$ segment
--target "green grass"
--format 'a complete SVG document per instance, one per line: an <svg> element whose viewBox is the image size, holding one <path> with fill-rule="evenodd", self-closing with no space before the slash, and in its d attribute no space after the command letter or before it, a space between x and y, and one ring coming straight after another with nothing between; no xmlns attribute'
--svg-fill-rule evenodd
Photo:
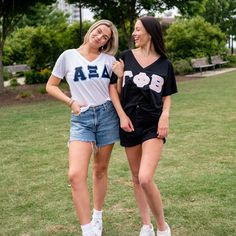
<svg viewBox="0 0 236 236"><path fill-rule="evenodd" d="M173 96L172 103L170 135L168 139L160 162L155 177L162 194L166 217L173 231L173 236L227 236L236 235L236 100L236 72L231 72L223 75L178 83L179 93ZM70 112L64 104L54 101L23 105L0 107L0 168L0 236L37 236L56 235L60 236L81 235L80 228L75 215L67 180L67 144ZM128 165L122 148L117 143L113 151L109 172L109 189L104 208L104 236L137 236L141 225L133 194ZM91 168L88 181L91 187Z"/></svg>

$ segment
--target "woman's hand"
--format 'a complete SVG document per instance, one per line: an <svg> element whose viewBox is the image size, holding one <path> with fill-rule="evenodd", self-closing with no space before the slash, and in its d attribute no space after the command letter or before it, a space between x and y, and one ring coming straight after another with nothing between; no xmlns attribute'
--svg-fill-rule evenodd
<svg viewBox="0 0 236 236"><path fill-rule="evenodd" d="M130 119L127 115L122 115L120 118L120 127L126 132L130 132L134 131L134 128L132 123Z"/></svg>
<svg viewBox="0 0 236 236"><path fill-rule="evenodd" d="M73 100L70 106L72 110L72 113L77 116L79 116L81 112L81 107L85 107L86 105L79 102L75 100Z"/></svg>
<svg viewBox="0 0 236 236"><path fill-rule="evenodd" d="M162 114L159 119L158 126L158 131L157 129L158 136L156 137L162 139L167 137L168 136L169 128L169 116L165 115L165 113L162 113Z"/></svg>
<svg viewBox="0 0 236 236"><path fill-rule="evenodd" d="M163 107L161 115L159 119L158 125L158 129L157 131L158 135L157 137L161 139L166 138L168 136L169 128L169 114L171 103L171 96L166 96L164 97L163 98Z"/></svg>
<svg viewBox="0 0 236 236"><path fill-rule="evenodd" d="M113 72L117 75L118 78L122 78L123 77L124 69L124 63L122 59L119 59L119 61L114 62L112 68Z"/></svg>

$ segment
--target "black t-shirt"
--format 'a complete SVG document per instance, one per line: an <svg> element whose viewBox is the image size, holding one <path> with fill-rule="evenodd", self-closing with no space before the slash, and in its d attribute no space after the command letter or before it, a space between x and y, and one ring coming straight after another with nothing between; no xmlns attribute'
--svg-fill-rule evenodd
<svg viewBox="0 0 236 236"><path fill-rule="evenodd" d="M162 110L163 102L162 98L177 92L176 82L173 67L171 63L168 59L161 57L154 62L148 66L144 68L138 63L133 54L132 50L127 50L121 53L120 57L124 62L125 66L124 71L123 82L121 94L121 103L124 110L127 114L131 114L137 106L140 106L144 112L153 116L160 116ZM111 84L116 82L117 78L113 77L111 79Z"/></svg>

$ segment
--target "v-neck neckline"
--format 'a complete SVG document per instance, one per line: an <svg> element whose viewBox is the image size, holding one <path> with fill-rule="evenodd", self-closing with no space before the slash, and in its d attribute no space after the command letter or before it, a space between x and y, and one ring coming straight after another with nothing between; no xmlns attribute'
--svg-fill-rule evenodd
<svg viewBox="0 0 236 236"><path fill-rule="evenodd" d="M95 59L90 61L91 60L89 60L85 57L76 49L75 50L76 52L80 57L81 58L88 63L88 64L93 63L99 59L101 57L102 53L99 54Z"/></svg>
<svg viewBox="0 0 236 236"><path fill-rule="evenodd" d="M148 68L149 67L150 67L158 61L160 61L158 60L162 57L160 56L153 62L148 65L143 67L138 61L135 56L132 50L130 50L130 52L135 61L138 66L144 70Z"/></svg>

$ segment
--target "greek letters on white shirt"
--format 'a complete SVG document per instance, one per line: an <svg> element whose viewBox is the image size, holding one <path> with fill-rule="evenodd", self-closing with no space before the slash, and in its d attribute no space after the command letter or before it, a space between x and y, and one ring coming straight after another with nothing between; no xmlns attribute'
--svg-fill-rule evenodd
<svg viewBox="0 0 236 236"><path fill-rule="evenodd" d="M149 88L154 91L158 93L159 93L163 90L162 89L164 83L164 79L161 76L154 74L151 76L151 79L146 73L142 72L141 72L133 77L133 75L132 71L125 71L124 74L123 78L123 82L122 86L126 85L125 84L125 78L126 76L130 78L134 77L133 78L133 81L137 86L138 87L142 88L147 85L149 84Z"/></svg>
<svg viewBox="0 0 236 236"><path fill-rule="evenodd" d="M74 80L75 82L80 80L84 80L93 78L98 78L100 77L97 70L98 70L98 68L95 64L95 66L92 66L88 65L87 68L85 68L81 67L83 66L77 67L75 69ZM104 67L101 78L107 78L109 79L110 77L107 69L105 65ZM85 74L84 74L83 70L85 70L87 69L88 73L88 78L86 78Z"/></svg>

